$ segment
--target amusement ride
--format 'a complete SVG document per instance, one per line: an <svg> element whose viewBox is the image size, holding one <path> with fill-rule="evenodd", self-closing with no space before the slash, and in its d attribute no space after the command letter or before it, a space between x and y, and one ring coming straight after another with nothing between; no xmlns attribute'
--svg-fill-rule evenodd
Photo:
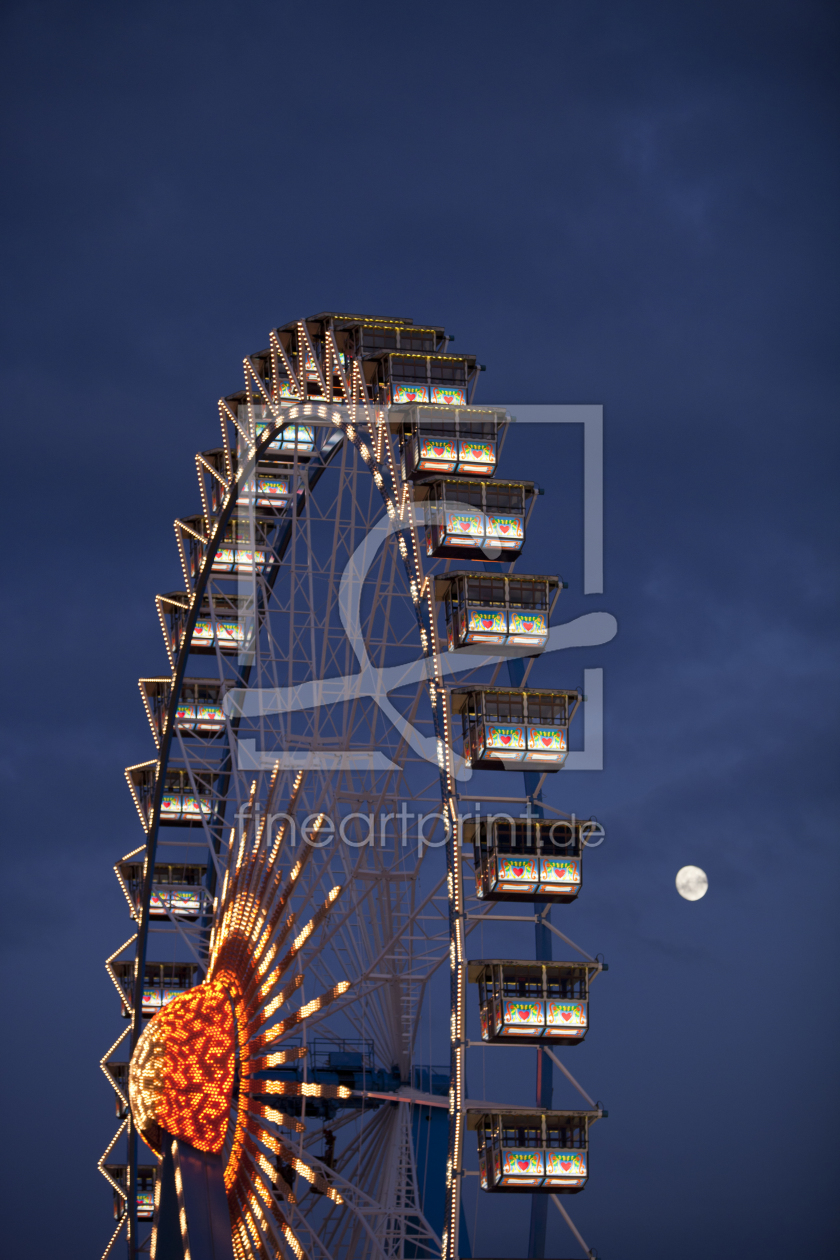
<svg viewBox="0 0 840 1260"><path fill-rule="evenodd" d="M244 388L219 401L219 443L196 456L199 510L174 522L182 585L155 600L168 664L139 684L153 742L152 756L126 770L143 840L114 866L134 930L106 962L125 1025L101 1062L116 1099L118 1129L98 1165L113 1193L116 1227L107 1247L163 1260L443 1258L470 1255L461 1199L466 1177L478 1176L479 1193L531 1195L528 1256L545 1255L547 1205L553 1200L586 1255L591 1255L564 1204L587 1185L591 1126L606 1113L571 1076L564 1051L587 1037L591 986L604 967L551 923L551 908L579 897L586 844L601 828L545 803L541 787L568 756L570 727L584 700L579 691L528 687L530 668L546 647L562 580L516 569L540 488L498 473L511 415L473 402L481 364L454 349L444 329L406 320L324 312L272 330L267 348L244 359ZM467 1096L467 1060L489 1046L532 1046L538 1063L534 1106ZM533 958L476 958L477 928L500 921L535 924ZM436 1067L423 1053L424 1019L445 1025L432 985L437 972L449 975L448 1064ZM552 1108L553 1066L583 1095L582 1110ZM468 1036L468 1008L480 1014L480 1038Z"/></svg>

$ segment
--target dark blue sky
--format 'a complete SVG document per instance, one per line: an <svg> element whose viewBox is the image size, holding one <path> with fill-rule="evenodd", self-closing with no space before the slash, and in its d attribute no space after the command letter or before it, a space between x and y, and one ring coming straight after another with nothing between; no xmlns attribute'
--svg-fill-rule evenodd
<svg viewBox="0 0 840 1260"><path fill-rule="evenodd" d="M3 401L8 515L4 662L3 1063L2 1225L6 1254L81 1260L100 1254L109 1233L109 1192L93 1167L113 1130L111 1094L95 1063L121 1027L102 961L131 931L110 864L142 840L121 768L151 754L135 679L165 666L152 596L180 583L171 520L195 508L194 452L216 442L215 399L240 386L242 355L265 346L270 327L325 308L383 312L443 323L488 366L479 397L492 402L604 402L606 409L606 585L604 597L580 597L579 449L570 435L543 450L526 435L506 468L552 487L539 509L530 568L568 577L566 614L601 606L619 616L619 638L597 653L567 653L561 682L575 686L584 666L604 665L607 690L607 770L552 783L550 800L604 820L608 840L590 860L585 892L566 917L573 935L611 961L575 1071L612 1113L593 1133L593 1181L569 1209L606 1260L825 1257L837 1254L837 535L837 6L815 2L459 3L443 6L257 3L8 3L3 6ZM703 865L712 885L701 903L681 902L672 881L683 863ZM479 1237L480 1252L516 1255L513 1234ZM549 1255L576 1254L555 1213Z"/></svg>

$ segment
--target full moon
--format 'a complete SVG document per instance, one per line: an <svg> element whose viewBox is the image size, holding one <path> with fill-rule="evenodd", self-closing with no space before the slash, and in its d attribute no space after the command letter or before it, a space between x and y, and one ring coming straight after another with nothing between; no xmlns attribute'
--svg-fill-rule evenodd
<svg viewBox="0 0 840 1260"><path fill-rule="evenodd" d="M689 865L681 868L676 875L676 886L680 896L689 901L696 901L704 896L708 888L708 879L704 871L696 866Z"/></svg>

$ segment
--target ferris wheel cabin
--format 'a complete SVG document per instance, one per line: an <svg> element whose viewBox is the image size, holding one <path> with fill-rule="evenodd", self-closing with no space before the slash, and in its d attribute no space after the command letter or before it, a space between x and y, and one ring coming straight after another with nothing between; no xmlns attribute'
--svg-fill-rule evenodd
<svg viewBox="0 0 840 1260"><path fill-rule="evenodd" d="M589 837L603 832L596 820L515 818L508 814L496 814L477 819L467 817L463 824L463 842L473 844L477 896L483 900L513 901L522 900L567 903L575 900L582 886L582 854Z"/></svg>
<svg viewBox="0 0 840 1260"><path fill-rule="evenodd" d="M275 457L270 447L240 487L236 507L255 508L261 512L281 512L287 507L292 495L293 469L289 467L286 456ZM201 458L211 475L209 502L212 514L217 514L221 509L227 494L225 483L230 475L225 451L219 448L201 453ZM239 461L233 454L230 459L234 472L238 471Z"/></svg>
<svg viewBox="0 0 840 1260"><path fill-rule="evenodd" d="M213 792L214 774L198 771L191 775L187 770L169 769L165 773L165 778L161 805L160 820L162 824L191 826L204 822L216 821L216 799ZM151 822L153 798L156 784L156 762L127 768L126 776L139 813L147 828Z"/></svg>
<svg viewBox="0 0 840 1260"><path fill-rule="evenodd" d="M276 436L266 447L263 458L269 460L273 459L285 462L296 459L307 459L315 453L316 443L314 426L290 422L283 425ZM250 411L255 412L255 430L258 441L274 421L274 417L268 407L264 406L255 409L252 403ZM242 409L240 404L240 418L244 419ZM247 403L243 411L248 411Z"/></svg>
<svg viewBox="0 0 840 1260"><path fill-rule="evenodd" d="M250 595L238 593L224 594L214 593L212 597L204 595L190 639L190 652L196 654L212 654L235 655L246 650L251 636L253 623L253 601ZM190 595L185 592L173 592L157 598L172 657L176 656L186 633L190 612Z"/></svg>
<svg viewBox="0 0 840 1260"><path fill-rule="evenodd" d="M157 1166L138 1165L136 1170L137 1178L137 1219L145 1221L152 1220L154 1216L155 1192ZM105 1174L125 1192L128 1186L128 1166L124 1164L103 1164ZM121 1220L125 1207L125 1194L113 1189L113 1211L115 1220Z"/></svg>
<svg viewBox="0 0 840 1260"><path fill-rule="evenodd" d="M173 917L192 920L205 910L209 910L208 902L212 900L205 885L207 866L202 863L156 863L153 872L153 889L150 901L149 912L151 918L162 919ZM142 863L125 860L117 864L118 878L136 918L142 911L144 868Z"/></svg>
<svg viewBox="0 0 840 1260"><path fill-rule="evenodd" d="M169 1002L194 986L200 980L199 969L196 964L190 963L146 961L142 998L142 1015L149 1018ZM125 1018L130 1018L134 981L134 961L118 961L110 964L125 998L122 1007L122 1013Z"/></svg>
<svg viewBox="0 0 840 1260"><path fill-rule="evenodd" d="M235 517L229 522L211 563L211 572L215 575L230 575L235 576L257 572L262 573L274 559L270 536L276 525L275 516L250 514L241 518ZM207 548L207 540L204 535L205 524L202 516L186 517L180 524L188 531L189 545L189 565L191 577L194 581L201 571Z"/></svg>
<svg viewBox="0 0 840 1260"><path fill-rule="evenodd" d="M203 679L190 677L183 680L175 713L175 728L183 736L215 737L225 731L225 717L222 705L222 699L226 687L217 679ZM140 679L140 688L153 733L157 743L163 737L172 694L172 678L162 678Z"/></svg>
<svg viewBox="0 0 840 1260"><path fill-rule="evenodd" d="M513 960L479 960L468 963L468 981L478 986L482 1039L489 1044L510 1044L525 1045L556 1040L568 1045L578 1045L585 1037L589 1027L588 1012L590 975L604 969L601 963L549 962Z"/></svg>
<svg viewBox="0 0 840 1260"><path fill-rule="evenodd" d="M453 407L466 407L471 393L470 382L476 364L473 356L462 356L444 352L430 353L383 350L372 359L376 371L371 374L374 386L390 405L417 404L423 403ZM420 339L430 336L417 329ZM424 348L431 349L430 343Z"/></svg>
<svg viewBox="0 0 840 1260"><path fill-rule="evenodd" d="M415 502L424 504L426 550L428 555L437 558L458 558L482 561L515 560L521 553L525 540L525 524L527 505L536 492L534 484L529 482L478 481L466 478L446 478L415 486Z"/></svg>
<svg viewBox="0 0 840 1260"><path fill-rule="evenodd" d="M447 349L451 339L442 327L415 326L410 321L361 318L356 323L336 317L336 334L339 345L343 334L344 347L350 355L361 355L365 382L373 401L387 405L429 404L450 407L466 407L472 399L478 374L482 369L474 356L452 353Z"/></svg>
<svg viewBox="0 0 840 1260"><path fill-rule="evenodd" d="M450 572L435 578L435 597L444 604L448 650L481 655L492 645L495 654L505 655L497 649L512 649L511 655L521 656L521 647L528 647L533 655L540 653L548 643L550 616L564 583L558 577L493 574L478 572Z"/></svg>
<svg viewBox="0 0 840 1260"><path fill-rule="evenodd" d="M442 473L474 477L490 477L495 472L499 442L499 432L507 417L502 410L454 406L413 406L390 409L392 427L400 433L404 476L415 483L431 479Z"/></svg>
<svg viewBox="0 0 840 1260"><path fill-rule="evenodd" d="M483 1190L509 1192L579 1193L585 1186L588 1176L588 1133L590 1124L605 1114L601 1111L546 1111L539 1108L489 1112L468 1111L468 1127L477 1132L480 1183Z"/></svg>
<svg viewBox="0 0 840 1260"><path fill-rule="evenodd" d="M567 756L569 726L582 699L580 692L539 689L501 689L488 686L476 686L469 688L453 689L450 693L453 714L462 714L465 759L475 769L508 770L534 766L546 771L561 770Z"/></svg>
<svg viewBox="0 0 840 1260"><path fill-rule="evenodd" d="M284 423L261 453L257 471L265 464L264 472L274 476L279 465L289 468L297 462L307 462L316 452L316 435L314 426L289 419ZM252 420L256 437L259 442L268 429L274 426L277 420L277 408L288 408L302 401L289 393L290 387L287 382L282 385L283 392L273 406L267 406L262 395L241 391L225 398L225 402L246 433ZM223 477L225 465L224 451L204 452L204 457ZM215 504L220 505L224 494L215 499ZM236 454L232 452L231 457L236 464Z"/></svg>

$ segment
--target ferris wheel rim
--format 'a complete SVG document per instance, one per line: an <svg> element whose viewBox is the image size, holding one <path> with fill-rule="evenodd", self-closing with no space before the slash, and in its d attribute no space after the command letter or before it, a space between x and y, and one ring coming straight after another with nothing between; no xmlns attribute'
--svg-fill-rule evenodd
<svg viewBox="0 0 840 1260"><path fill-rule="evenodd" d="M259 460L276 437L276 429L270 426L233 480L209 542L199 575L190 596L190 608L185 622L172 676L171 693L157 758L151 760L159 769L156 781L146 844L148 867L144 884L138 942L143 941L143 955L135 982L134 1010L141 1010L142 986L142 968L145 963L145 951L150 917L149 908L152 892L153 861L156 853L158 833L161 823L160 813L166 772L176 728L175 717L190 655L190 637L200 613L201 603L212 574L212 564L226 528L237 507L236 491L243 480L252 473ZM311 493L340 447L338 442L329 453L328 460L316 469L318 476L313 483L307 483L307 493ZM132 1023L131 1045L133 1049L140 1034L140 1015ZM244 667L250 672L250 664ZM278 427L282 420L275 421Z"/></svg>

